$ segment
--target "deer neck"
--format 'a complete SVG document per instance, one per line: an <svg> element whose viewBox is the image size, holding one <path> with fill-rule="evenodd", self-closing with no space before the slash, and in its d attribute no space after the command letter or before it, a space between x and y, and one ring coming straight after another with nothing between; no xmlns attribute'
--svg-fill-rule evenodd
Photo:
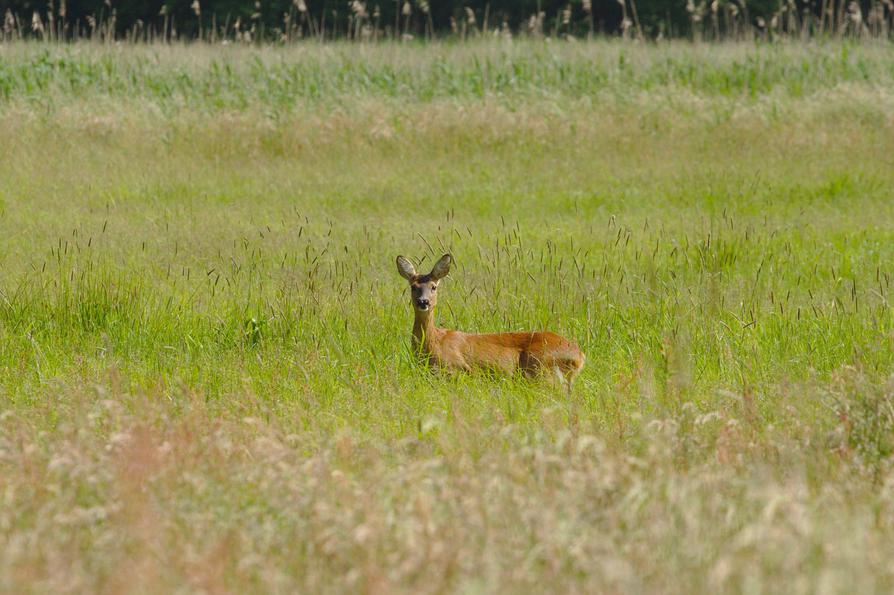
<svg viewBox="0 0 894 595"><path fill-rule="evenodd" d="M413 329L413 343L415 348L429 354L432 352L431 345L433 341L437 339L439 331L435 325L434 320L433 309L424 312L415 309L415 317Z"/></svg>

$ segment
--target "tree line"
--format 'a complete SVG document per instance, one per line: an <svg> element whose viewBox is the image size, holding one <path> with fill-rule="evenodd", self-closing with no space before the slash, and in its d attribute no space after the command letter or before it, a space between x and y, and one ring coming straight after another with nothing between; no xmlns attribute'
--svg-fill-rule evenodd
<svg viewBox="0 0 894 595"><path fill-rule="evenodd" d="M594 35L617 35L636 38L688 37L706 39L833 35L889 37L894 27L894 0L698 0L476 0L55 0L0 0L0 10L3 14L3 38L34 37L69 39L82 37L131 38L135 40L187 40L292 41L303 38L368 40L525 35L578 38Z"/></svg>

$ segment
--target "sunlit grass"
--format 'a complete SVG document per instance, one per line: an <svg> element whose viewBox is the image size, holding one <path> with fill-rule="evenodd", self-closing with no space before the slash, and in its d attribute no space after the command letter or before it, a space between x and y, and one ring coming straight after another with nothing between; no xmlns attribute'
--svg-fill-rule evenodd
<svg viewBox="0 0 894 595"><path fill-rule="evenodd" d="M553 46L496 43L468 46L262 49L0 46L0 498L0 590L52 590L197 589L467 591L890 591L892 373L894 324L888 299L894 258L894 106L889 92L892 58L877 46L635 46L607 43ZM448 250L457 264L440 289L438 321L470 332L548 328L576 339L588 357L572 397L523 379L435 375L415 364L408 348L412 318L405 284L393 266L398 252L428 264Z"/></svg>

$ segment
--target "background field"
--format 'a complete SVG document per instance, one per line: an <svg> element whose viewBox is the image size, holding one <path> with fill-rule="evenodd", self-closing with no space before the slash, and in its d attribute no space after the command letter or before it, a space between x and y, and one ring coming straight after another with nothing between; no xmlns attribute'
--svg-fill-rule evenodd
<svg viewBox="0 0 894 595"><path fill-rule="evenodd" d="M894 320L888 300L894 260L894 56L886 44L733 45L521 42L412 46L312 45L287 48L0 44L0 591L136 591L481 592L580 591L889 592L894 586L894 383ZM412 317L405 283L393 265L398 252L429 264L448 249L458 264L442 287L438 317L443 326L479 331L550 328L577 339L589 359L572 397L524 379L434 375L416 364L408 350Z"/></svg>

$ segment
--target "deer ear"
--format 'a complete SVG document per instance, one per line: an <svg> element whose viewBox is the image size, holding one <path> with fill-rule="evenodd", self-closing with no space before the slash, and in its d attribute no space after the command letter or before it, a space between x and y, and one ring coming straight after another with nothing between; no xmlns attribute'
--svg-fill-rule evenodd
<svg viewBox="0 0 894 595"><path fill-rule="evenodd" d="M416 276L416 272L414 266L409 260L402 256L397 256L396 262L399 274L410 282Z"/></svg>
<svg viewBox="0 0 894 595"><path fill-rule="evenodd" d="M449 272L452 261L452 256L449 254L444 254L434 266L430 274L434 279L439 280L446 276Z"/></svg>

